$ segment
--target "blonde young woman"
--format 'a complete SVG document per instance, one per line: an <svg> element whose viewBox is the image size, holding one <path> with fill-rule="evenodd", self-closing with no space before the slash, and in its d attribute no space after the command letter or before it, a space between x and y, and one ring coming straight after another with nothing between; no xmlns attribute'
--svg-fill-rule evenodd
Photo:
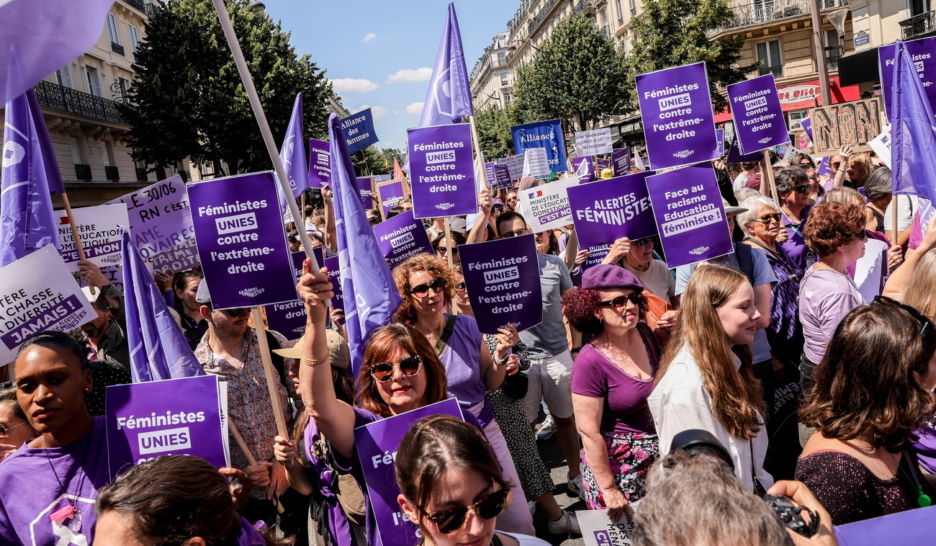
<svg viewBox="0 0 936 546"><path fill-rule="evenodd" d="M764 406L760 384L754 376L749 345L753 340L760 314L754 304L754 291L744 273L719 265L704 265L694 272L681 299L681 315L656 376L656 386L647 401L659 436L660 453L668 453L675 434L688 429L700 429L710 431L730 453L736 474L748 491L761 492L771 486L775 480L762 468L769 442L763 420Z"/></svg>

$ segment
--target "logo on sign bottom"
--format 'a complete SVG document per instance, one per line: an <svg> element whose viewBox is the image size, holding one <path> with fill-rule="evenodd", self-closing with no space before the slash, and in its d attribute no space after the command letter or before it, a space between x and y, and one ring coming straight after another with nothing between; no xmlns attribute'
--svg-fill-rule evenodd
<svg viewBox="0 0 936 546"><path fill-rule="evenodd" d="M443 210L447 210L456 206L452 203L443 203L441 204L436 205L436 208Z"/></svg>
<svg viewBox="0 0 936 546"><path fill-rule="evenodd" d="M694 150L686 150L678 152L677 152L672 155L676 157L683 159L687 157L688 157L694 153Z"/></svg>
<svg viewBox="0 0 936 546"><path fill-rule="evenodd" d="M239 295L252 298L260 295L260 294L264 293L265 289L261 288L254 287L254 288L245 289L238 292Z"/></svg>
<svg viewBox="0 0 936 546"><path fill-rule="evenodd" d="M704 253L709 250L710 247L705 246L703 247L699 247L688 252L689 254L696 255L700 255Z"/></svg>

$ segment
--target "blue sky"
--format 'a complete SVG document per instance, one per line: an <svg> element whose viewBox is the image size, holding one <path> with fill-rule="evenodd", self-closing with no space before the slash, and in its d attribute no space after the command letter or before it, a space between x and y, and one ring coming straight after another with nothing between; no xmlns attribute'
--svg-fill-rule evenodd
<svg viewBox="0 0 936 546"><path fill-rule="evenodd" d="M329 2L304 0L265 0L267 13L275 20L280 20L284 30L292 32L291 42L298 54L311 54L319 68L327 70L326 76L333 80L344 105L352 112L366 105L374 109L379 147L403 148L407 128L416 126L419 119L419 106L425 99L428 83L445 22L448 0L333 0ZM495 35L506 30L506 24L519 7L519 0L457 0L455 4L469 73Z"/></svg>

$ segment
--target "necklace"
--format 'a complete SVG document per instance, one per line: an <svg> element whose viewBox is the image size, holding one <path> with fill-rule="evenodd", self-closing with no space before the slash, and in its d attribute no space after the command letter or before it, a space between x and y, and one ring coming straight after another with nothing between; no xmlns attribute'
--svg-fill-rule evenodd
<svg viewBox="0 0 936 546"><path fill-rule="evenodd" d="M915 473L907 471L900 462L897 462L896 457L893 453L890 453L891 457L893 458L899 469L906 477L910 478L918 494L917 499L917 503L919 507L928 507L932 505L932 500L930 496L925 494L919 481Z"/></svg>
<svg viewBox="0 0 936 546"><path fill-rule="evenodd" d="M76 502L69 496L68 491L58 475L50 455L46 451L46 457L58 485L63 493L68 506L54 512L49 516L52 521L61 523L69 519L68 528L74 532L80 532L82 524L81 512L78 508ZM94 424L93 420L87 441L83 459L80 468L82 473L78 480L77 489L74 497L80 495L82 486L87 474L83 471L86 465L89 450L94 433Z"/></svg>

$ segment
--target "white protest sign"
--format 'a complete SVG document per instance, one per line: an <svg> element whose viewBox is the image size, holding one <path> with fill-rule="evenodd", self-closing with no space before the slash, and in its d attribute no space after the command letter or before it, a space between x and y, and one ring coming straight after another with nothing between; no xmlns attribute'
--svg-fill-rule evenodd
<svg viewBox="0 0 936 546"><path fill-rule="evenodd" d="M97 318L97 314L85 297L54 245L49 245L0 269L0 366L13 361L17 350L24 340L37 333L49 330L69 331Z"/></svg>
<svg viewBox="0 0 936 546"><path fill-rule="evenodd" d="M612 143L612 136L610 127L606 127L588 131L575 132L575 143L576 151L578 156L586 156L612 153L613 148Z"/></svg>
<svg viewBox="0 0 936 546"><path fill-rule="evenodd" d="M533 176L534 178L543 179L549 177L551 171L549 166L545 148L528 148L524 153L523 176Z"/></svg>
<svg viewBox="0 0 936 546"><path fill-rule="evenodd" d="M883 128L883 132L867 143L876 154L881 161L889 168L891 164L891 145L892 141L891 132L891 126L889 125Z"/></svg>
<svg viewBox="0 0 936 546"><path fill-rule="evenodd" d="M788 163L790 163L795 155L800 152L795 146L789 145L784 145L779 148L784 150L784 153L782 155L782 160Z"/></svg>
<svg viewBox="0 0 936 546"><path fill-rule="evenodd" d="M576 513L581 529L584 546L632 546L633 522L628 522L626 516L622 515L617 521L611 522L605 510L578 510ZM629 504L636 510L639 500Z"/></svg>
<svg viewBox="0 0 936 546"><path fill-rule="evenodd" d="M506 165L508 169L509 175L512 180L517 180L523 176L524 154L519 154L517 155L509 156L500 160L500 163Z"/></svg>
<svg viewBox="0 0 936 546"><path fill-rule="evenodd" d="M121 247L120 236L117 225L129 226L127 206L121 203L72 209L77 230L87 259L100 267L121 264ZM79 270L77 263L80 259L66 212L62 210L55 211L62 256L70 271L75 272Z"/></svg>
<svg viewBox="0 0 936 546"><path fill-rule="evenodd" d="M578 176L571 176L557 181L527 189L519 192L518 199L519 209L531 230L536 233L572 224L572 211L570 206L567 192L568 188L578 185L580 180Z"/></svg>
<svg viewBox="0 0 936 546"><path fill-rule="evenodd" d="M177 175L106 203L111 204L122 203L126 205L129 218L129 230L142 258L147 259L174 246L194 237L194 233L185 182Z"/></svg>
<svg viewBox="0 0 936 546"><path fill-rule="evenodd" d="M871 303L876 295L880 294L882 287L882 275L886 274L885 253L888 247L886 243L876 239L870 238L865 242L864 255L855 263L855 274L854 281L866 303Z"/></svg>

